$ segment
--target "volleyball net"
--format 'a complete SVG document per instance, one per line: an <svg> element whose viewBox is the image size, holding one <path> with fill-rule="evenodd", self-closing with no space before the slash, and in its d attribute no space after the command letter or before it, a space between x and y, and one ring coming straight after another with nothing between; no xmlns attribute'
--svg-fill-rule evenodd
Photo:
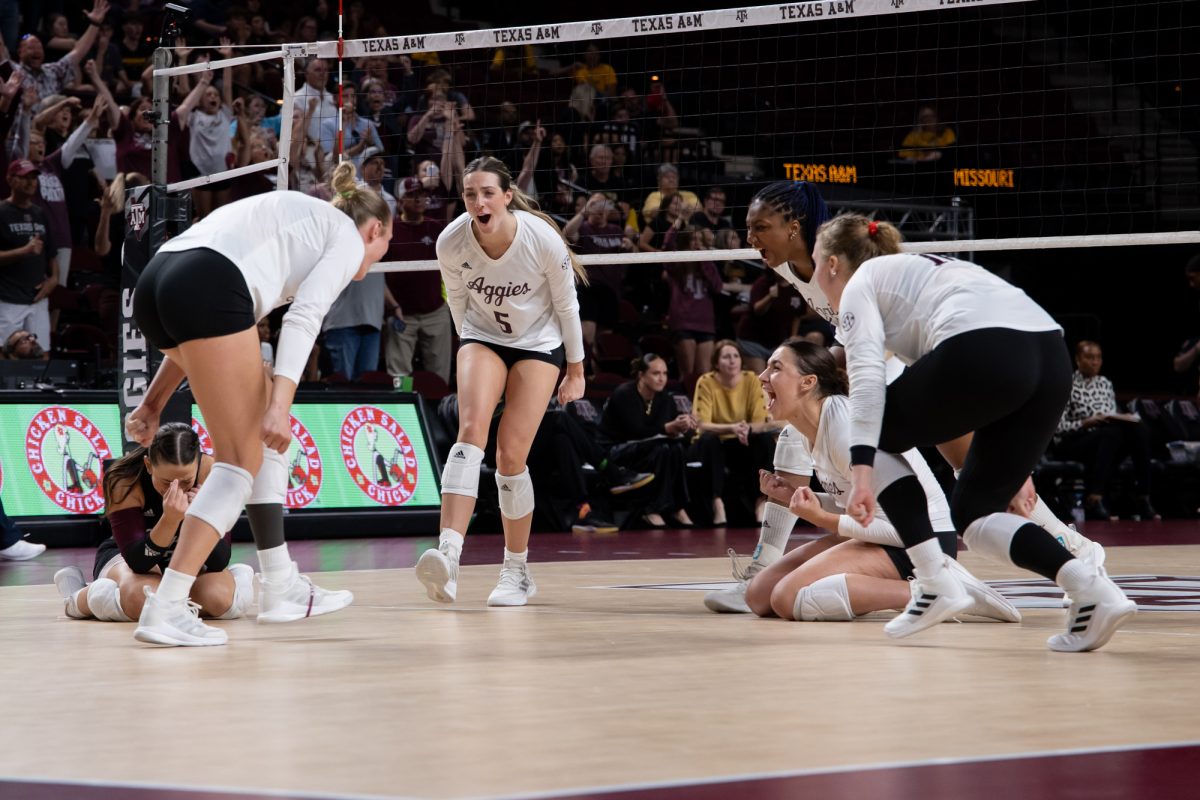
<svg viewBox="0 0 1200 800"><path fill-rule="evenodd" d="M1185 0L1146 4L1117 1L1089 10L1022 0L828 0L644 16L285 45L281 50L159 70L164 80L208 70L253 69L266 64L280 73L278 137L249 163L170 186L181 191L263 172L277 188L310 189L340 158L384 164L386 187L400 197L407 177L416 178L435 200L427 215L460 212L461 168L479 154L497 155L547 211L565 223L595 194L605 195L610 218L637 240L658 217L709 213L734 229L700 251L587 255L585 263L625 263L758 258L743 245L745 211L755 192L773 180L808 180L818 185L831 207L897 223L914 251L979 252L1200 242L1200 113L1195 102L1194 42L1200 31L1184 12ZM394 262L377 266L380 271L433 269L434 262ZM342 76L326 97L317 88L331 73ZM680 200L659 212L656 199L678 193Z"/></svg>

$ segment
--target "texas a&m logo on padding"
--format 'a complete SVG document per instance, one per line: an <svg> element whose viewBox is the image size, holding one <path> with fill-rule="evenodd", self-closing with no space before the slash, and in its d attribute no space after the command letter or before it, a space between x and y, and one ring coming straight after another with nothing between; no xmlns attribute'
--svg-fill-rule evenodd
<svg viewBox="0 0 1200 800"><path fill-rule="evenodd" d="M288 461L288 479L286 501L286 506L293 509L302 508L313 502L316 498L321 486L323 474L322 459L309 431L295 416L290 416L292 437L287 455Z"/></svg>
<svg viewBox="0 0 1200 800"><path fill-rule="evenodd" d="M383 505L394 506L402 505L411 499L418 484L418 465L415 450L405 430L393 417L376 407L360 406L349 413L342 422L339 439L341 452L346 468L358 487L372 499Z"/></svg>
<svg viewBox="0 0 1200 800"><path fill-rule="evenodd" d="M85 514L100 512L104 504L100 475L102 462L112 457L112 452L98 427L82 413L67 407L54 406L43 409L30 421L25 437L25 449L28 466L37 484L52 502L67 512Z"/></svg>

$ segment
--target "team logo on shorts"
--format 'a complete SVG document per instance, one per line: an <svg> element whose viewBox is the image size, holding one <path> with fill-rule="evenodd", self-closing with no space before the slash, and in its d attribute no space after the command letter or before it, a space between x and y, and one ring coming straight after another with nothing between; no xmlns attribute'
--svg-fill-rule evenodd
<svg viewBox="0 0 1200 800"><path fill-rule="evenodd" d="M342 422L339 439L341 454L347 470L358 487L373 500L382 505L393 506L403 505L411 499L418 485L418 467L415 450L404 428L390 415L373 406L360 406L349 413Z"/></svg>
<svg viewBox="0 0 1200 800"><path fill-rule="evenodd" d="M191 420L191 427L196 434L199 440L199 446L202 453L207 455L212 456L214 452L210 435L201 422L193 417Z"/></svg>
<svg viewBox="0 0 1200 800"><path fill-rule="evenodd" d="M840 327L845 331L849 332L853 327L855 323L855 318L853 314L848 312L841 315L840 320Z"/></svg>
<svg viewBox="0 0 1200 800"><path fill-rule="evenodd" d="M286 506L293 509L302 508L313 502L318 494L322 483L323 469L321 456L309 431L295 416L290 416L292 437L287 454L288 462L288 479L286 501Z"/></svg>
<svg viewBox="0 0 1200 800"><path fill-rule="evenodd" d="M71 513L87 514L101 511L104 504L100 475L102 462L113 455L101 431L88 417L69 407L53 406L42 410L32 419L27 429L24 442L28 466L37 484L54 504Z"/></svg>

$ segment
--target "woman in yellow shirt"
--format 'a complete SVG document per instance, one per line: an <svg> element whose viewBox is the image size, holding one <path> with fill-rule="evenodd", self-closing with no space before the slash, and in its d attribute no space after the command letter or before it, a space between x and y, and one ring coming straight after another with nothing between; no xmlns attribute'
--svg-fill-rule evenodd
<svg viewBox="0 0 1200 800"><path fill-rule="evenodd" d="M902 143L899 153L900 158L915 161L925 161L941 159L944 149L954 144L956 140L955 132L948 126L940 125L936 110L928 105L919 109L917 124L906 136Z"/></svg>
<svg viewBox="0 0 1200 800"><path fill-rule="evenodd" d="M721 340L713 347L712 370L698 378L694 394L693 414L699 423L699 434L690 456L699 456L709 476L712 499L713 525L725 525L727 520L723 497L725 486L725 472L727 467L739 499L754 498L755 519L761 523L765 499L759 490L758 470L772 470L776 433L783 425L768 420L761 386L755 374L742 369L742 354L733 340Z"/></svg>

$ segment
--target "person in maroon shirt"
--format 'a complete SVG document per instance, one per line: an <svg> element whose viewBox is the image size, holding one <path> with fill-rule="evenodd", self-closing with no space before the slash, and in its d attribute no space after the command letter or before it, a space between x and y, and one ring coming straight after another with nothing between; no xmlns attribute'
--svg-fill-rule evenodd
<svg viewBox="0 0 1200 800"><path fill-rule="evenodd" d="M668 320L675 344L675 352L680 378L690 390L711 359L716 330L714 298L722 293L724 287L722 277L712 261L667 264L662 274L670 289ZM667 233L665 249L686 250L701 249L702 245L697 229L685 225L681 227L673 225Z"/></svg>
<svg viewBox="0 0 1200 800"><path fill-rule="evenodd" d="M388 323L385 327L385 360L388 372L394 377L412 375L414 354L419 344L421 361L426 370L438 374L448 385L450 378L452 347L452 319L443 295L440 270L435 269L419 272L386 272ZM393 235L386 261L435 260L437 239L446 222L425 216L429 192L418 178L409 176L402 181L401 212L393 224Z"/></svg>
<svg viewBox="0 0 1200 800"><path fill-rule="evenodd" d="M795 288L783 280L773 270L767 270L751 285L749 308L738 321L736 330L738 345L743 351L745 368L756 373L764 370L773 350L786 340L798 335L805 306L804 301Z"/></svg>

